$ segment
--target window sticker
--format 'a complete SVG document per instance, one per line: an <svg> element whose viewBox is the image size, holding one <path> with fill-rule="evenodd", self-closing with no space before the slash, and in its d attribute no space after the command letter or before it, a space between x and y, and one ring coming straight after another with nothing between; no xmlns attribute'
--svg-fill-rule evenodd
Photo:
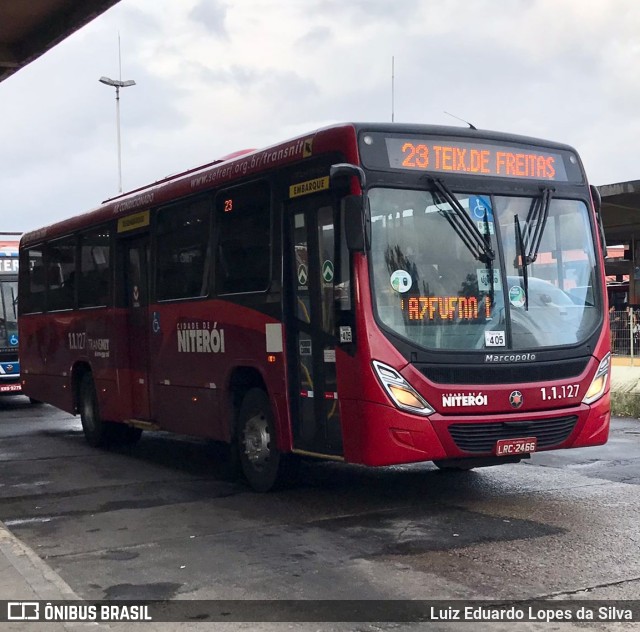
<svg viewBox="0 0 640 632"><path fill-rule="evenodd" d="M469 196L469 212L473 220L476 224L481 234L487 234L487 230L490 235L495 234L493 212L488 198L480 196Z"/></svg>
<svg viewBox="0 0 640 632"><path fill-rule="evenodd" d="M407 292L411 288L412 284L412 279L410 274L404 270L396 270L391 274L390 278L390 282L393 289L397 292L402 293Z"/></svg>
<svg viewBox="0 0 640 632"><path fill-rule="evenodd" d="M478 268L476 271L479 291L489 292L492 288L491 283L491 276L490 271L486 268ZM500 271L494 268L492 271L493 275L493 290L502 290Z"/></svg>
<svg viewBox="0 0 640 632"><path fill-rule="evenodd" d="M335 363L336 361L336 350L334 349L324 349L323 356L324 354L324 362L327 363Z"/></svg>
<svg viewBox="0 0 640 632"><path fill-rule="evenodd" d="M512 286L509 290L509 302L515 307L524 307L526 301L525 298L525 291L519 286Z"/></svg>
<svg viewBox="0 0 640 632"><path fill-rule="evenodd" d="M332 283L334 276L334 268L332 260L325 260L322 265L322 277L326 283Z"/></svg>
<svg viewBox="0 0 640 632"><path fill-rule="evenodd" d="M300 264L298 268L297 274L298 282L300 286L306 286L308 278L308 273L307 268L305 264Z"/></svg>
<svg viewBox="0 0 640 632"><path fill-rule="evenodd" d="M497 347L506 346L506 337L504 331L485 331L485 347Z"/></svg>
<svg viewBox="0 0 640 632"><path fill-rule="evenodd" d="M302 356L312 356L312 341L309 339L299 339L299 354Z"/></svg>

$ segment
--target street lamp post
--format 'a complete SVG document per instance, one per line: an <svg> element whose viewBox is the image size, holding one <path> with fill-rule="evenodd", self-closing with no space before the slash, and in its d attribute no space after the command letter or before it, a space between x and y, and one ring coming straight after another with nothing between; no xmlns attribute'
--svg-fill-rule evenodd
<svg viewBox="0 0 640 632"><path fill-rule="evenodd" d="M116 80L103 76L98 80L102 83L109 86L115 87L116 91L116 114L117 136L118 169L118 178L119 192L122 193L122 181L121 158L120 120L119 95L120 88L136 85L134 80Z"/></svg>

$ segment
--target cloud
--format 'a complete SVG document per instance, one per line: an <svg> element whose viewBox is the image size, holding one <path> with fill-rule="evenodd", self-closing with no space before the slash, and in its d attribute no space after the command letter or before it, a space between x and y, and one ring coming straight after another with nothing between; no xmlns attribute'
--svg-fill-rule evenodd
<svg viewBox="0 0 640 632"><path fill-rule="evenodd" d="M205 0L123 0L107 12L0 85L0 115L3 121L3 150L0 154L0 203L4 230L25 230L87 210L116 191L115 91L97 82L101 75L136 80L136 86L121 90L122 161L124 186L131 189L245 147L262 147L335 121L355 120L388 121L391 117L391 58L395 59L394 110L396 121L459 125L445 110L482 127L563 141L579 149L595 184L638 178L634 152L640 137L637 111L640 98L640 76L634 71L640 64L640 2L619 0L613 9L609 0L514 0L510 2L450 0L349 0ZM118 33L121 41L121 68L118 59Z"/></svg>
<svg viewBox="0 0 640 632"><path fill-rule="evenodd" d="M199 4L194 7L189 14L190 18L207 29L211 33L226 38L228 37L225 26L226 8L223 3L212 0L202 0Z"/></svg>

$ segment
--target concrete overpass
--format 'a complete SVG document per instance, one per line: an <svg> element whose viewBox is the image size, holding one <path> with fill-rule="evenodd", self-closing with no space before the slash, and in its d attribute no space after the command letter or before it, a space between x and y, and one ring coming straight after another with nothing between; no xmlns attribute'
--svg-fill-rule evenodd
<svg viewBox="0 0 640 632"><path fill-rule="evenodd" d="M598 186L602 198L603 206L603 219L608 243L613 245L618 243L622 244L629 240L630 235L635 233L640 239L640 180Z"/></svg>
<svg viewBox="0 0 640 632"><path fill-rule="evenodd" d="M120 0L1 0L0 5L0 81L4 80L43 54L58 43L117 3Z"/></svg>
<svg viewBox="0 0 640 632"><path fill-rule="evenodd" d="M608 246L619 245L624 246L624 257L606 258L605 267L608 276L615 275L619 277L627 274L630 280L628 302L635 305L640 304L640 180L598 186L602 199L602 216Z"/></svg>

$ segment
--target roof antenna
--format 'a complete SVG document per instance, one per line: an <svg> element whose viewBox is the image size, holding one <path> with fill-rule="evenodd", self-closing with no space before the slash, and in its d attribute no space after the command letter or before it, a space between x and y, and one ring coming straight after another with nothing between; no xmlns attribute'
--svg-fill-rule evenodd
<svg viewBox="0 0 640 632"><path fill-rule="evenodd" d="M444 113L454 118L463 122L468 125L470 129L477 130L477 129L474 125L469 122L465 120L446 111L444 111Z"/></svg>
<svg viewBox="0 0 640 632"><path fill-rule="evenodd" d="M395 78L394 67L395 66L394 61L394 56L392 56L391 61L391 122L394 122L395 115L394 110L394 82Z"/></svg>

